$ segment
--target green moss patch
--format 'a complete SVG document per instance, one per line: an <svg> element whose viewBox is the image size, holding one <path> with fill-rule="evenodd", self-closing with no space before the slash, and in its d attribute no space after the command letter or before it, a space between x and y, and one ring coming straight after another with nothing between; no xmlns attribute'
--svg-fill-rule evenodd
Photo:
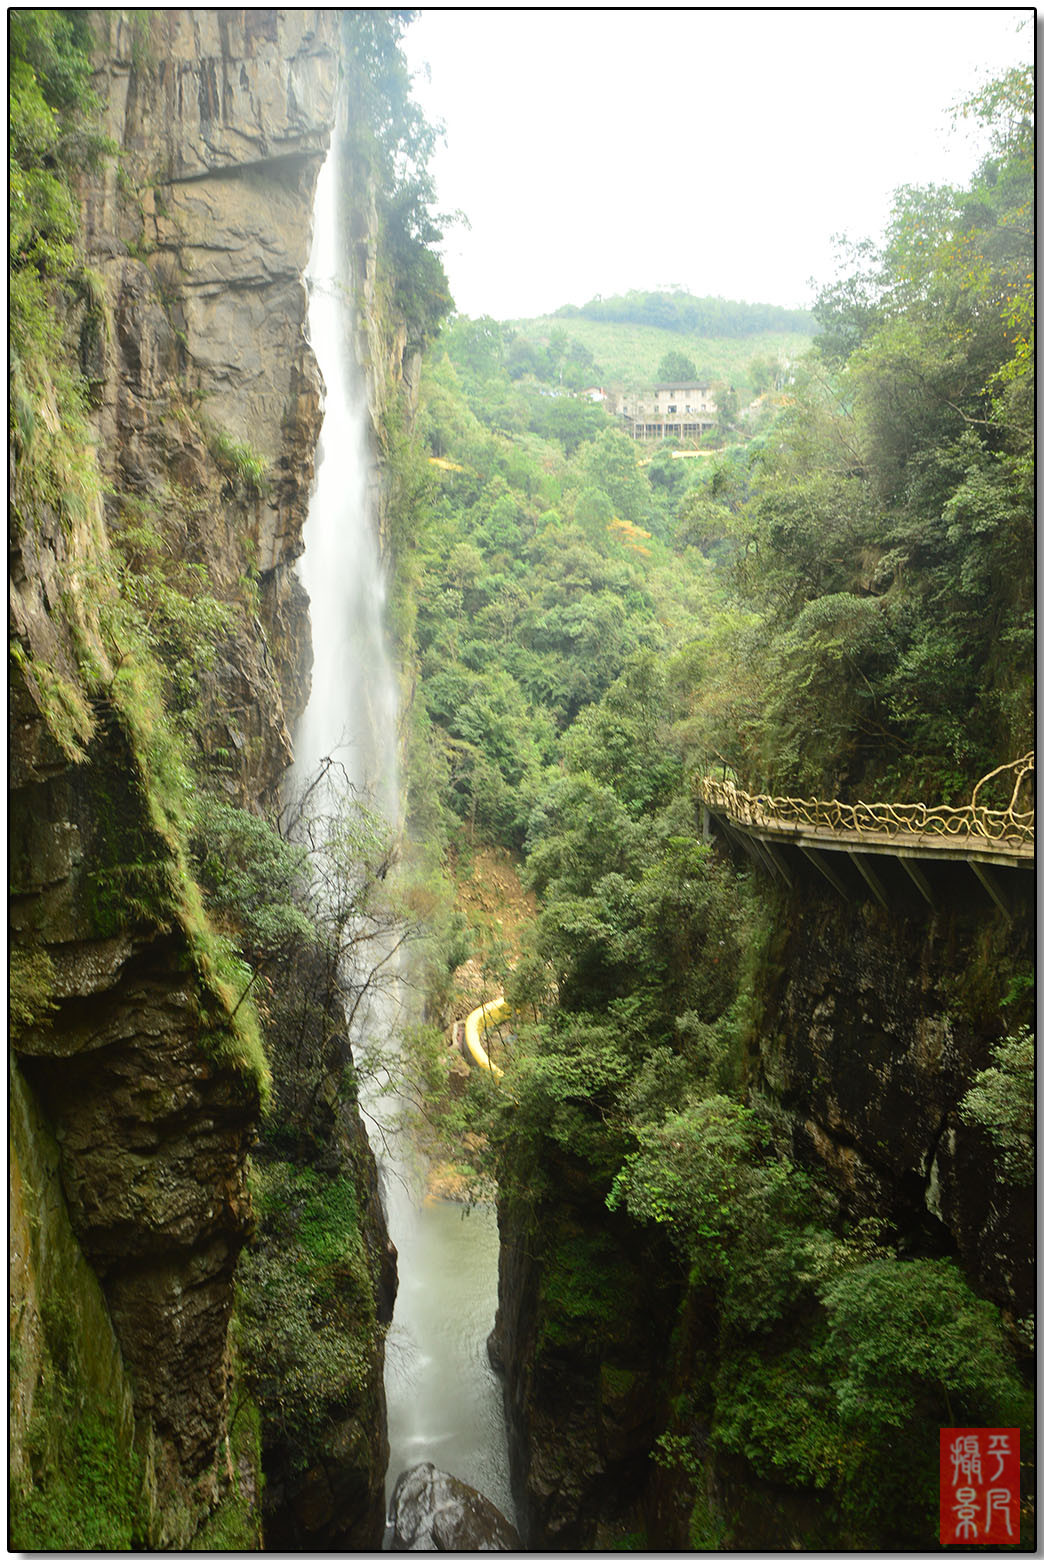
<svg viewBox="0 0 1044 1560"><path fill-rule="evenodd" d="M69 1393L54 1381L42 1395L31 1426L28 1447L33 1465L33 1482L29 1490L11 1489L10 1542L16 1550L119 1551L147 1547L148 1506L143 1487L143 1471L140 1458L126 1453L112 1418L92 1411L75 1413Z"/></svg>

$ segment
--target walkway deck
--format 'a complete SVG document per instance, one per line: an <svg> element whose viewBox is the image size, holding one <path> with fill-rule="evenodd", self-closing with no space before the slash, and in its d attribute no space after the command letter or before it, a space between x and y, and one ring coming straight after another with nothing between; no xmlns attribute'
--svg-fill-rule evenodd
<svg viewBox="0 0 1044 1560"><path fill-rule="evenodd" d="M767 842L852 854L884 854L906 860L916 858L961 861L974 865L1033 868L1035 861L1035 809L1018 809L1019 791L1034 768L1033 752L1019 760L994 769L976 785L970 805L959 808L913 804L871 803L769 796L741 791L733 783L705 777L698 782L697 794L709 812L726 820L728 824ZM1007 809L987 808L977 801L986 783L1011 770L1012 794Z"/></svg>

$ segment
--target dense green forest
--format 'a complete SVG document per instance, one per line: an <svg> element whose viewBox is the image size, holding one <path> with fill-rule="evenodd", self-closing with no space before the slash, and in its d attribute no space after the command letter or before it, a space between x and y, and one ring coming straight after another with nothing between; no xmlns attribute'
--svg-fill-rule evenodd
<svg viewBox="0 0 1044 1560"><path fill-rule="evenodd" d="M897 1261L896 1232L880 1222L846 1225L826 1181L793 1163L771 1104L746 1077L752 1005L773 958L763 892L697 838L691 776L716 767L750 788L823 796L966 801L978 777L1033 745L1031 82L1015 71L968 106L992 131L992 148L969 189L901 189L883 247L861 247L815 307L817 336L771 405L771 424L698 461L639 450L598 406L546 394L549 382L577 386L594 372L568 309L545 337L457 316L443 331L426 361L418 428L425 455L410 466L411 531L396 540L397 634L419 675L411 716L410 796L416 833L445 843L459 868L476 841L512 847L542 907L522 957L495 971L525 1025L503 1090L475 1078L467 1121L481 1128L508 1216L541 1257L541 1347L586 1351L637 1326L621 1217L665 1234L694 1306L714 1313L718 1340L659 1442L659 1460L689 1481L692 1544L715 1547L728 1532L705 1498L695 1426L710 1423L713 1444L765 1477L821 1494L823 1545L899 1544L931 1528L938 1454L919 1433L924 1422L1029 1424L1027 1394L1015 1361L1021 1341L948 1259L921 1252ZM1031 969L1018 968L1005 996L1011 1036L967 1110L983 1107L997 1139L1030 1104L1018 1025L1031 1022ZM581 1231L557 1194L580 1183L590 1216ZM460 1106L445 1101L451 1132L460 1131Z"/></svg>
<svg viewBox="0 0 1044 1560"><path fill-rule="evenodd" d="M1032 355L1029 343L1032 171L1026 100L1011 80L979 105L996 127L998 149L969 191L901 191L886 246L822 294L817 312L822 334L776 401L775 426L705 461L675 462L666 448L649 460L596 404L546 393L546 383L588 357L566 333L540 344L490 320L454 319L426 363L420 430L428 454L438 458L400 574L403 591L412 570L424 706L445 743L453 808L519 843L530 789L541 768L562 756L547 736L549 719L558 740L622 672L631 652L649 649L680 704L670 711L682 751L695 763L725 762L746 785L819 794L961 799L983 772L1032 745ZM494 697L505 718L492 727L466 715L471 699ZM511 805L493 798L498 776Z"/></svg>
<svg viewBox="0 0 1044 1560"><path fill-rule="evenodd" d="M769 330L752 335L680 336L656 325L597 321L579 316L564 320L554 315L494 323L500 334L510 377L519 380L530 374L560 388L579 390L593 387L643 389L670 377L734 386L746 400L790 379L791 366L808 348L811 337L790 331Z"/></svg>
<svg viewBox="0 0 1044 1560"><path fill-rule="evenodd" d="M424 361L417 411L390 393L378 430L394 636L402 672L407 836L402 867L381 823L353 804L291 841L286 813L237 789L236 758L212 736L228 692L217 672L257 627L261 585L244 536L274 476L262 458L170 391L176 450L199 484L106 489L91 445L92 377L113 304L80 250L77 180L114 149L92 130L89 37L78 12L11 13L10 287L12 528L27 557L45 531L68 547L49 656L12 639L13 687L28 687L56 751L105 818L84 916L99 940L158 926L191 974L204 1073L226 1067L249 1102L255 1240L239 1261L228 1368L233 1452L278 1443L293 1476L355 1420L374 1444L387 1257L365 1216L370 1161L361 1135L338 1140L358 1086L344 1027L345 969L375 924L410 941L427 1020L408 1037L402 1078L467 1181L498 1187L503 1221L538 1269L535 1353L553 1369L580 1359L610 1392L627 1386L613 1351L663 1317L685 1383L662 1407L648 1460L680 1493L692 1548L728 1545L729 1514L705 1483L709 1452L740 1460L744 1474L813 1497L806 1547L919 1547L936 1522L938 1424L1020 1426L1031 1463L1030 1328L980 1294L955 1260L876 1218L850 1219L826 1174L795 1161L779 1108L751 1071L760 1002L778 976L779 908L769 892L701 836L693 781L713 771L755 791L963 803L980 777L1033 745L1033 99L1030 75L1012 71L966 107L990 131L990 150L968 188L901 189L883 245L855 247L809 318L773 307L641 292L510 324L451 313L429 164L434 135L410 100L399 13L346 12L342 40L357 109L348 131L379 234L378 301ZM144 1545L148 1490L111 1411L86 1392L62 1295L42 1325L46 1383L29 1430L35 1474L16 1495L15 1538L25 1547ZM993 1146L1000 1181L1025 1188L1031 1176L1033 965L984 939L979 962L952 980L994 1053L960 1106ZM638 446L582 389L610 378L648 380L665 368L740 388L698 459ZM462 1091L447 1069L443 1030L467 997L459 972L470 954L519 1020L502 1086L476 1072ZM514 944L463 915L460 894L480 850L507 852L539 910ZM49 1028L59 991L43 928L30 925L11 960L15 1038ZM239 1490L196 1536L221 1549L257 1542L257 1507ZM204 539L227 511L234 556L208 574Z"/></svg>
<svg viewBox="0 0 1044 1560"><path fill-rule="evenodd" d="M631 291L622 297L596 298L581 306L566 305L555 312L558 318L581 318L616 323L631 323L649 325L682 334L700 336L748 336L768 331L789 331L812 335L817 328L815 318L806 311L786 309L772 304L739 302L716 297L695 297L678 288L665 291Z"/></svg>

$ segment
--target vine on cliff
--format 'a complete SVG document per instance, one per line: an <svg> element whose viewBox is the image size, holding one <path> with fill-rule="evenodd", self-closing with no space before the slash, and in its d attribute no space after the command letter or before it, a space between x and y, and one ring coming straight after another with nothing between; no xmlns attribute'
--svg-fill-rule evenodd
<svg viewBox="0 0 1044 1560"><path fill-rule="evenodd" d="M85 386L63 351L63 314L80 298L89 294L96 309L103 309L95 279L84 268L79 239L79 214L72 183L76 170L114 151L114 146L91 127L99 104L90 86L89 30L82 12L21 10L10 15L9 136L9 285L11 373L9 424L15 455L14 516L17 523L29 523L36 506L47 503L70 522L82 517L98 493L97 474L87 452Z"/></svg>
<svg viewBox="0 0 1044 1560"><path fill-rule="evenodd" d="M411 12L355 10L343 13L342 23L348 81L349 135L354 159L363 174L362 186L374 192L381 240L378 251L378 267L389 290L392 312L405 323L408 350L420 351L433 339L441 322L454 308L445 272L434 246L441 242L446 224L457 219L435 211L435 191L429 163L439 133L411 97L409 70L399 44Z"/></svg>

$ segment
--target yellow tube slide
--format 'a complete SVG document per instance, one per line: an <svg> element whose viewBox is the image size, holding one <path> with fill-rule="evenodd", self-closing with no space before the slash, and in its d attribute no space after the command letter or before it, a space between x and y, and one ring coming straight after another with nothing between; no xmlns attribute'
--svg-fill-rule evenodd
<svg viewBox="0 0 1044 1560"><path fill-rule="evenodd" d="M501 1068L491 1061L482 1043L481 1037L488 1029L497 1025L510 1011L509 1003L504 998L498 998L472 1011L465 1021L465 1043L471 1058L476 1065L487 1070L496 1080L504 1076Z"/></svg>

